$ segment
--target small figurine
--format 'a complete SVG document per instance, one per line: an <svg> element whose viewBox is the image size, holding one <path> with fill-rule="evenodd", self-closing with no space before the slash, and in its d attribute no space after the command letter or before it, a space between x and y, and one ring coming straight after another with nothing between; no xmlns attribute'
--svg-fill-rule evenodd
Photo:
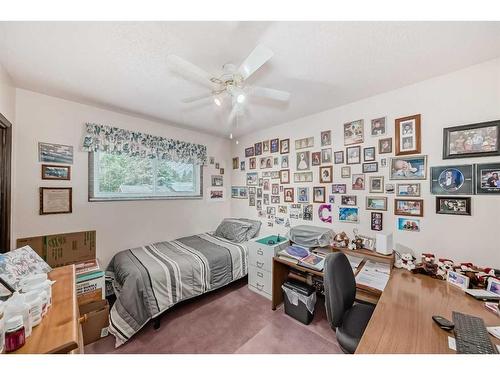
<svg viewBox="0 0 500 375"><path fill-rule="evenodd" d="M336 234L334 238L334 243L332 244L336 247L341 248L345 248L349 246L350 241L348 237L345 232L341 232L341 233Z"/></svg>
<svg viewBox="0 0 500 375"><path fill-rule="evenodd" d="M410 271L416 268L415 262L416 258L411 254L409 253L405 253L401 255L402 264L402 268L404 268Z"/></svg>

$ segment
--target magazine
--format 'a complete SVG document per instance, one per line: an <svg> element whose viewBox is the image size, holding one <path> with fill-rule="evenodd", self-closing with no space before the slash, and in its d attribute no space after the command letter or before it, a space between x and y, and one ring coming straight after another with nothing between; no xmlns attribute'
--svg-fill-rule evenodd
<svg viewBox="0 0 500 375"><path fill-rule="evenodd" d="M278 253L278 256L283 259L298 265L309 268L319 271L322 271L324 267L324 262L325 258L321 256L315 254L311 252L309 248L297 245L291 245Z"/></svg>
<svg viewBox="0 0 500 375"><path fill-rule="evenodd" d="M304 258L300 260L298 264L302 266L314 269L318 271L322 271L324 267L324 264L325 258L315 254L311 253L311 254Z"/></svg>

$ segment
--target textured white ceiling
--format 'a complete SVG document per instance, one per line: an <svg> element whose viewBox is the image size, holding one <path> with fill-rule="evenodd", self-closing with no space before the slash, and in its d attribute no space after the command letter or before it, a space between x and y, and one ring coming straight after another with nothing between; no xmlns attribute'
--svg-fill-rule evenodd
<svg viewBox="0 0 500 375"><path fill-rule="evenodd" d="M55 96L101 106L216 134L226 135L230 132L227 120L230 109L228 104L218 108L208 99L196 104L183 104L180 99L206 92L206 88L172 74L166 67L165 59L168 54L176 54L215 74L226 63L239 64L259 42L275 51L272 60L251 77L250 83L291 92L291 101L286 105L261 99L248 99L247 112L234 134L245 134L255 129L268 127L341 105L500 56L500 22L0 22L0 61L19 87Z"/></svg>

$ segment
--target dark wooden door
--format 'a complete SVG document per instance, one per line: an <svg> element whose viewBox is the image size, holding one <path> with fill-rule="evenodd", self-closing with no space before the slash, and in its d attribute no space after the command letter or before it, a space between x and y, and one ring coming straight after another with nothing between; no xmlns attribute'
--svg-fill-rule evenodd
<svg viewBox="0 0 500 375"><path fill-rule="evenodd" d="M5 252L10 250L11 211L11 165L12 143L12 124L0 113L0 253Z"/></svg>

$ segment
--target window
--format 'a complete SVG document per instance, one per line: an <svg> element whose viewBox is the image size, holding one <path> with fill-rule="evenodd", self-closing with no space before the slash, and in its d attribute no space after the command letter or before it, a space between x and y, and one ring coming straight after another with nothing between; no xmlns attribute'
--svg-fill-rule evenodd
<svg viewBox="0 0 500 375"><path fill-rule="evenodd" d="M170 161L113 154L102 152L89 152L89 201L110 200L164 199L183 198L202 198L202 193L202 165L197 165Z"/></svg>

